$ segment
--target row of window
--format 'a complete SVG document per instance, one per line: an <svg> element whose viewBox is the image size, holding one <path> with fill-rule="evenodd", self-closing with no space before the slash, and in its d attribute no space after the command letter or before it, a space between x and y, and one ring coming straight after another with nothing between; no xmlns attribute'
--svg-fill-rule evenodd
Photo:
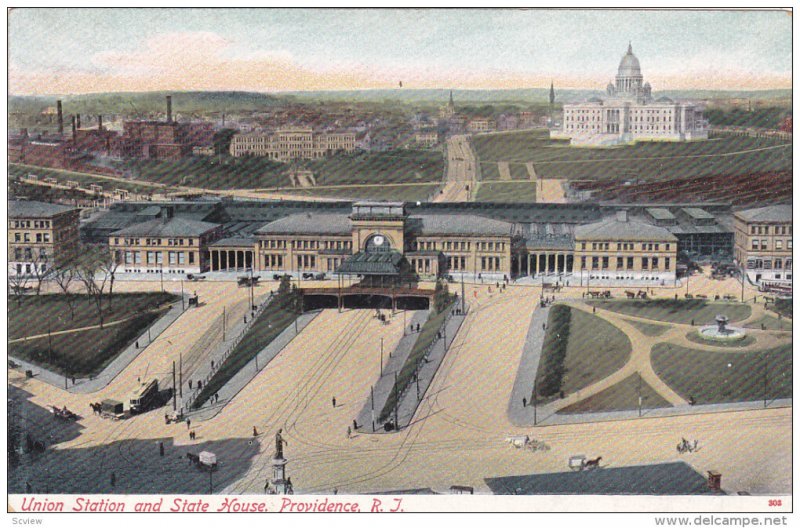
<svg viewBox="0 0 800 528"><path fill-rule="evenodd" d="M660 243L650 242L640 244L640 249L643 251L660 251L661 245ZM593 242L590 249L594 250L609 251L611 247L611 243L607 242ZM633 243L617 242L616 245L616 250L634 250L635 248ZM664 243L665 251L670 251L671 247L671 243ZM587 242L581 242L581 250L587 250Z"/></svg>
<svg viewBox="0 0 800 528"><path fill-rule="evenodd" d="M13 223L13 227L17 229L24 228L31 228L40 229L47 228L51 227L51 220L35 220L32 222L29 220L15 220Z"/></svg>
<svg viewBox="0 0 800 528"><path fill-rule="evenodd" d="M766 234L764 235L770 234L770 226L751 225L750 230L750 234ZM777 235L781 235L792 234L792 226L780 225L776 225L773 230L773 234Z"/></svg>
<svg viewBox="0 0 800 528"><path fill-rule="evenodd" d="M46 264L41 264L37 269L37 265L27 264L24 265L25 274L30 274L36 272L38 268L39 273L46 272L47 268ZM23 264L16 264L16 275L23 275Z"/></svg>
<svg viewBox="0 0 800 528"><path fill-rule="evenodd" d="M14 233L14 242L32 242L31 234L26 232L27 233ZM50 233L46 232L44 233L36 233L35 240L36 243L50 243Z"/></svg>
<svg viewBox="0 0 800 528"><path fill-rule="evenodd" d="M414 241L412 244L412 250L434 250L455 251L470 251L472 243L467 241L446 241L439 243L435 241ZM505 250L505 242L482 241L476 243L476 247L477 251L490 252L501 252Z"/></svg>
<svg viewBox="0 0 800 528"><path fill-rule="evenodd" d="M195 252L185 252L167 251L169 265L186 265L188 253L188 264L195 264ZM136 251L126 251L122 252L118 251L116 253L117 263L122 258L125 265L136 264L142 264L142 252ZM163 252L157 251L147 251L145 254L147 264L163 265Z"/></svg>
<svg viewBox="0 0 800 528"><path fill-rule="evenodd" d="M32 260L34 252L32 248L20 248L16 247L18 248L14 248L14 254L15 260L19 261L24 259L27 260ZM42 260L48 258L48 254L46 248L40 248L38 252L38 259Z"/></svg>
<svg viewBox="0 0 800 528"><path fill-rule="evenodd" d="M748 269L781 269L792 270L792 258L784 259L776 258L778 259L748 259L747 264Z"/></svg>
<svg viewBox="0 0 800 528"><path fill-rule="evenodd" d="M129 246L145 245L148 246L162 246L162 239L158 238L148 238L144 239L134 238L124 238L123 241L124 245ZM194 240L190 238L189 239L177 238L171 238L167 240L167 246L194 246ZM120 245L120 238L114 238L114 245Z"/></svg>
<svg viewBox="0 0 800 528"><path fill-rule="evenodd" d="M751 250L769 250L768 239L752 239ZM773 248L776 250L784 250L784 240L780 239L776 239L774 242L775 247ZM789 250L793 249L792 239L786 239L786 249Z"/></svg>
<svg viewBox="0 0 800 528"><path fill-rule="evenodd" d="M629 271L634 269L634 257L630 256L626 257L618 256L616 259L616 270L624 269ZM646 270L650 269L655 270L659 269L660 261L659 257L641 257L641 269ZM591 257L591 269L609 269L610 261L610 257L596 257ZM668 271L671 265L671 259L667 256L664 260L664 269ZM581 269L587 269L587 257L581 257Z"/></svg>

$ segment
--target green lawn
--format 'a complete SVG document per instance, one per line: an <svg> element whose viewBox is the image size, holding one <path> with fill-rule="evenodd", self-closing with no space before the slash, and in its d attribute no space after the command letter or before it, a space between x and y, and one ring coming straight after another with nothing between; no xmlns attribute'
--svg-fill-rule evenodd
<svg viewBox="0 0 800 528"><path fill-rule="evenodd" d="M541 389L553 385L546 380L561 368L563 372L558 390L567 394L575 392L596 382L610 375L622 367L630 356L632 347L629 339L622 331L606 321L594 315L562 305L556 305L551 310L537 376L538 391L543 398L553 396L558 393ZM559 322L560 314L565 308L569 313L569 322L566 351L561 362L554 360L551 356L558 353L559 337L563 330Z"/></svg>
<svg viewBox="0 0 800 528"><path fill-rule="evenodd" d="M759 400L764 398L765 390L764 381L766 372L767 385L766 392L768 400L792 397L792 345L789 344L765 351L745 352L708 352L684 348L666 343L660 343L653 347L652 362L655 371L673 390L686 399L693 398L699 404Z"/></svg>
<svg viewBox="0 0 800 528"><path fill-rule="evenodd" d="M113 309L105 308L105 327L42 337L8 344L9 354L61 373L66 369L70 376L84 377L98 374L155 321L163 315L171 303L178 299L173 295L162 293L127 293L113 295ZM49 326L51 332L98 325L97 313L90 298L84 295L75 296L75 319L70 318L70 311L63 295L50 294L37 296L25 296L20 307L14 298L8 300L8 334L10 339L46 334ZM108 326L110 322L124 320L120 323Z"/></svg>
<svg viewBox="0 0 800 528"><path fill-rule="evenodd" d="M40 182L43 178L47 177L56 179L59 185L66 185L66 181L76 181L84 188L88 188L90 184L96 184L101 185L104 191L109 192L119 189L135 193L147 194L156 191L162 192L164 190L154 186L143 185L105 178L89 174L63 170L56 170L34 166L15 164L9 164L9 169L8 173L9 177L26 176L30 174L38 175Z"/></svg>
<svg viewBox="0 0 800 528"><path fill-rule="evenodd" d="M726 137L690 142L645 142L610 148L569 147L564 141L550 141L543 131L524 131L508 134L473 137L473 144L482 166L499 161L533 162L539 177L561 179L605 179L631 176L645 180L656 179L688 178L716 174L742 174L792 169L792 145L782 140L742 137ZM776 147L766 150L758 150L766 147Z"/></svg>
<svg viewBox="0 0 800 528"><path fill-rule="evenodd" d="M475 200L481 202L530 202L532 203L536 201L536 181L528 182L501 182L479 183Z"/></svg>
<svg viewBox="0 0 800 528"><path fill-rule="evenodd" d="M519 163L509 163L509 169L511 176L511 180L526 180L530 179L530 175L525 164Z"/></svg>
<svg viewBox="0 0 800 528"><path fill-rule="evenodd" d="M321 187L293 190L285 190L280 192L300 197L307 196L348 199L364 199L410 201L428 201L437 191L441 184L420 184L418 185L392 185L370 186L356 186L344 188L327 188Z"/></svg>
<svg viewBox="0 0 800 528"><path fill-rule="evenodd" d="M264 310L214 375L202 389L193 403L193 408L199 408L214 394L219 390L252 359L290 325L294 322L298 315L288 295L285 300L277 296Z"/></svg>
<svg viewBox="0 0 800 528"><path fill-rule="evenodd" d="M650 409L670 407L669 402L662 397L645 381L640 379L639 374L633 374L620 382L596 394L560 410L558 414L573 414L631 410L639 409L639 395L642 395L642 409Z"/></svg>
<svg viewBox="0 0 800 528"><path fill-rule="evenodd" d="M792 331L792 320L782 319L768 315L764 315L763 317L744 326L747 328L761 329L763 324L764 329L769 330L773 330Z"/></svg>
<svg viewBox="0 0 800 528"><path fill-rule="evenodd" d="M100 372L143 332L165 312L147 312L122 323L101 329L94 329L66 334L53 335L50 339L46 337L8 344L9 355L31 362L59 373L66 371L69 376L84 377L96 375Z"/></svg>
<svg viewBox="0 0 800 528"><path fill-rule="evenodd" d="M689 324L694 320L695 325L705 325L714 324L716 315L721 314L728 316L731 322L741 321L749 317L751 313L751 308L748 304L710 302L700 299L654 299L650 300L609 300L587 301L589 305L623 314L670 323Z"/></svg>
<svg viewBox="0 0 800 528"><path fill-rule="evenodd" d="M8 337L12 339L60 331L98 325L99 319L93 297L86 295L72 295L74 314L73 318L66 297L62 294L43 294L22 296L22 303L18 304L16 297L8 296ZM103 302L104 323L125 319L137 314L177 301L178 297L168 293L155 292L157 293L114 293L110 308L106 297Z"/></svg>
<svg viewBox="0 0 800 528"><path fill-rule="evenodd" d="M379 421L386 421L393 413L396 401L395 394L402 394L403 390L413 381L414 374L416 370L416 366L423 358L425 353L435 340L450 310L451 305L447 305L441 312L437 313L432 312L428 319L422 327L415 343L406 361L398 374L396 384L396 390L391 391L384 406L379 415Z"/></svg>
<svg viewBox="0 0 800 528"><path fill-rule="evenodd" d="M665 325L660 325L648 323L632 320L625 320L629 323L636 328L645 335L653 337L658 336L664 333L670 329L670 327Z"/></svg>
<svg viewBox="0 0 800 528"><path fill-rule="evenodd" d="M500 174L498 164L495 162L480 162L480 179L490 181L496 180L500 180Z"/></svg>

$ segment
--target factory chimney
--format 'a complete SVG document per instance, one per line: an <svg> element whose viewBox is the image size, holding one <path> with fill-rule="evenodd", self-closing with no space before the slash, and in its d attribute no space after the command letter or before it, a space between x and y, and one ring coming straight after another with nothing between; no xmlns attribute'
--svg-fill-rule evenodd
<svg viewBox="0 0 800 528"><path fill-rule="evenodd" d="M63 135L64 131L63 115L62 106L62 101L57 99L57 113L58 127L58 131L59 135Z"/></svg>
<svg viewBox="0 0 800 528"><path fill-rule="evenodd" d="M81 118L80 114L77 114L76 117L76 126L77 128L81 128Z"/></svg>
<svg viewBox="0 0 800 528"><path fill-rule="evenodd" d="M167 111L167 123L171 123L172 121L172 99L171 95L167 95L166 97Z"/></svg>
<svg viewBox="0 0 800 528"><path fill-rule="evenodd" d="M72 130L72 137L74 143L76 140L76 117L72 116L71 120Z"/></svg>
<svg viewBox="0 0 800 528"><path fill-rule="evenodd" d="M98 130L103 130L103 126L102 115L98 115Z"/></svg>

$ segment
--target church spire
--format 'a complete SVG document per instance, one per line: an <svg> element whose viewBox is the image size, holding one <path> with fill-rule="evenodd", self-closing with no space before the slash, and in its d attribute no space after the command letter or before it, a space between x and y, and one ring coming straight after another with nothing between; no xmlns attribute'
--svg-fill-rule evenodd
<svg viewBox="0 0 800 528"><path fill-rule="evenodd" d="M453 92L454 91L450 90L449 97L449 103L450 105L454 105L453 96Z"/></svg>
<svg viewBox="0 0 800 528"><path fill-rule="evenodd" d="M555 99L554 86L553 81L551 79L551 83L549 97L549 101L551 108L554 104Z"/></svg>
<svg viewBox="0 0 800 528"><path fill-rule="evenodd" d="M627 50L627 54L632 54L632 47L630 39L629 41L629 45Z"/></svg>

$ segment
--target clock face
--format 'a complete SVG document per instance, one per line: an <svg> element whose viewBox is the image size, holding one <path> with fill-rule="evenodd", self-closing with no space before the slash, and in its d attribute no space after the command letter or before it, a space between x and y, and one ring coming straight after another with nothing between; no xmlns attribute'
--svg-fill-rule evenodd
<svg viewBox="0 0 800 528"><path fill-rule="evenodd" d="M384 241L384 237L380 235L378 235L373 238L373 242L376 246L380 246L383 245Z"/></svg>

